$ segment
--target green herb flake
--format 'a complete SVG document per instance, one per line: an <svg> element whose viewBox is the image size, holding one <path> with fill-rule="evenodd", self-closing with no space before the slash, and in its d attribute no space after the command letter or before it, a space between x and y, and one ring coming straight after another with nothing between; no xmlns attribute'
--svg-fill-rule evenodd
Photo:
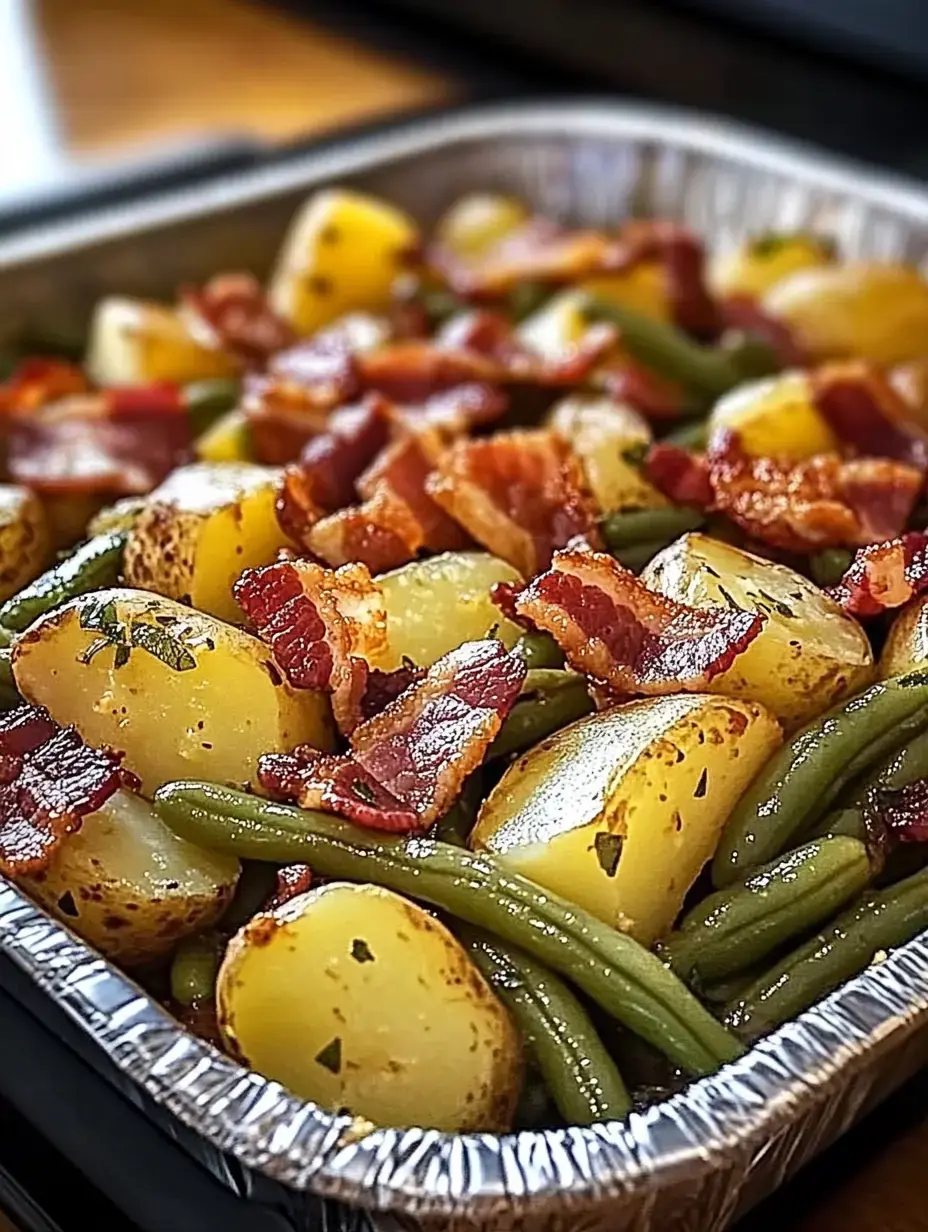
<svg viewBox="0 0 928 1232"><path fill-rule="evenodd" d="M130 647L124 642L116 642L115 648L114 661L114 669L118 669L124 666L129 661L130 653Z"/></svg>
<svg viewBox="0 0 928 1232"><path fill-rule="evenodd" d="M762 589L758 587L758 594L780 615L786 618L791 619L795 618L795 613L789 606L773 597Z"/></svg>
<svg viewBox="0 0 928 1232"><path fill-rule="evenodd" d="M161 627L136 619L130 626L130 640L132 645L144 650L173 670L178 671L192 670L196 667L196 659L187 647L177 638Z"/></svg>
<svg viewBox="0 0 928 1232"><path fill-rule="evenodd" d="M81 629L101 632L106 638L113 640L120 636L123 630L117 614L115 602L111 601L95 600L84 607L80 612L79 625Z"/></svg>
<svg viewBox="0 0 928 1232"><path fill-rule="evenodd" d="M351 790L355 793L356 797L366 803L373 805L377 803L377 795L373 788L367 783L359 779L355 779L351 784Z"/></svg>
<svg viewBox="0 0 928 1232"><path fill-rule="evenodd" d="M644 462L650 448L649 444L642 442L629 447L621 452L621 459L627 464L634 467L640 467Z"/></svg>
<svg viewBox="0 0 928 1232"><path fill-rule="evenodd" d="M731 595L723 586L719 585L718 589L729 608L733 610L741 610L739 606Z"/></svg>
<svg viewBox="0 0 928 1232"><path fill-rule="evenodd" d="M356 938L352 941L351 950L351 956L357 963L374 962L375 958L368 945L362 938Z"/></svg>
<svg viewBox="0 0 928 1232"><path fill-rule="evenodd" d="M342 1042L340 1037L334 1037L314 1058L315 1062L335 1075L340 1074L342 1065Z"/></svg>
<svg viewBox="0 0 928 1232"><path fill-rule="evenodd" d="M748 250L751 255L762 259L776 256L781 250L796 238L792 233L765 232L756 236L750 241Z"/></svg>
<svg viewBox="0 0 928 1232"><path fill-rule="evenodd" d="M595 836L594 843L595 852L600 866L607 876L611 878L616 875L624 843L624 837L608 832L600 832Z"/></svg>
<svg viewBox="0 0 928 1232"><path fill-rule="evenodd" d="M708 775L707 768L703 768L702 772L694 792L694 798L702 798L706 795Z"/></svg>

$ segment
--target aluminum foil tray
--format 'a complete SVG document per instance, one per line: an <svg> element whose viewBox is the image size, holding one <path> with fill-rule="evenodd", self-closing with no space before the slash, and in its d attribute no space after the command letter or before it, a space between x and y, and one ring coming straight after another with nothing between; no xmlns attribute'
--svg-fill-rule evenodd
<svg viewBox="0 0 928 1232"><path fill-rule="evenodd" d="M10 886L0 882L0 947L68 1016L120 1085L228 1185L246 1196L274 1191L294 1228L486 1230L715 1232L763 1197L928 1059L928 934L896 951L716 1075L619 1124L497 1137L386 1129L353 1139L349 1123L298 1099L187 1034L134 984ZM584 224L612 223L631 213L682 218L711 241L728 245L749 229L808 227L835 235L847 255L924 262L928 254L928 192L711 119L646 108L584 103L501 107L452 113L281 165L215 181L210 186L75 225L26 235L0 248L1 345L26 331L80 332L97 297L106 292L166 295L181 281L202 279L217 270L243 268L265 274L292 211L310 189L332 182L350 183L396 200L427 224L459 194L477 187L513 191L543 212Z"/></svg>

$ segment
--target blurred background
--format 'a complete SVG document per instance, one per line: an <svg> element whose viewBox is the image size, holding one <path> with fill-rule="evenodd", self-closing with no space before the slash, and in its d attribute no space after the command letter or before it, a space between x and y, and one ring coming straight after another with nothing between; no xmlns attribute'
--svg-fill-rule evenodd
<svg viewBox="0 0 928 1232"><path fill-rule="evenodd" d="M286 155L286 150L348 127L468 100L580 93L626 95L700 108L758 124L914 175L928 174L928 141L923 120L928 93L928 31L923 0L379 0L307 0L273 4L254 0L0 0L0 228L22 227L121 195L153 191L236 164Z"/></svg>

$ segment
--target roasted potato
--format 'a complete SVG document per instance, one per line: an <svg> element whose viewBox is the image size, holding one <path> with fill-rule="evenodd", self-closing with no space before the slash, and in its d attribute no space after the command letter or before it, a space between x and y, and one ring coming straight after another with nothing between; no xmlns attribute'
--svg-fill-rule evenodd
<svg viewBox="0 0 928 1232"><path fill-rule="evenodd" d="M387 646L374 665L384 671L399 667L406 657L420 666L430 666L441 656L466 641L484 638L492 628L507 647L513 645L523 631L504 616L491 600L490 591L496 582L520 583L523 579L511 565L487 553L466 551L446 553L410 563L378 577L377 582L382 591L387 615Z"/></svg>
<svg viewBox="0 0 928 1232"><path fill-rule="evenodd" d="M541 742L511 765L483 805L469 842L474 849L492 851L516 870L649 945L670 930L690 886L713 853L728 814L755 773L780 743L780 728L773 716L760 705L708 695L686 694L639 700L584 718Z"/></svg>
<svg viewBox="0 0 928 1232"><path fill-rule="evenodd" d="M765 614L765 623L760 633L728 670L712 680L711 691L763 703L790 729L798 727L867 683L873 674L873 659L869 641L861 626L809 580L786 566L768 561L704 534L686 534L655 557L642 572L642 580L655 591L696 607L732 605Z"/></svg>
<svg viewBox="0 0 928 1232"><path fill-rule="evenodd" d="M217 997L220 1028L227 1045L253 1068L328 1109L345 1108L379 1125L430 1127L448 1131L501 1131L510 1128L521 1081L521 1050L518 1035L505 1011L461 946L442 923L420 907L381 887L333 883L300 895L273 912L257 915L230 943L218 977Z"/></svg>
<svg viewBox="0 0 928 1232"><path fill-rule="evenodd" d="M810 381L806 372L790 372L740 385L716 403L709 417L709 435L724 428L737 433L741 444L747 453L758 456L781 456L798 461L836 449L838 443L827 422L814 405Z"/></svg>
<svg viewBox="0 0 928 1232"><path fill-rule="evenodd" d="M576 289L568 289L556 293L541 307L524 319L517 328L516 333L521 342L539 355L549 358L564 354L577 344L589 326L584 311L585 295Z"/></svg>
<svg viewBox="0 0 928 1232"><path fill-rule="evenodd" d="M894 619L883 647L878 667L879 678L884 679L902 675L915 670L928 670L928 595L922 595L901 609Z"/></svg>
<svg viewBox="0 0 928 1232"><path fill-rule="evenodd" d="M750 237L737 246L715 255L709 264L708 279L711 290L718 296L743 295L759 298L786 277L802 270L814 269L833 264L836 257L835 246L830 240L805 232L789 233L766 233Z"/></svg>
<svg viewBox="0 0 928 1232"><path fill-rule="evenodd" d="M182 937L213 925L230 901L240 872L236 858L203 850L177 837L160 819L146 800L127 791L119 791L100 809L84 818L80 830L65 837L49 868L34 877L20 879L23 888L105 955L124 965L136 965L166 956Z"/></svg>
<svg viewBox="0 0 928 1232"><path fill-rule="evenodd" d="M396 207L374 198L339 188L316 193L301 208L291 225L270 282L269 297L273 308L301 334L309 334L343 314L357 310L375 312L388 308L391 287L418 245L418 231L412 220Z"/></svg>
<svg viewBox="0 0 928 1232"><path fill-rule="evenodd" d="M647 317L664 322L673 322L673 306L669 295L666 271L661 263L654 261L643 261L620 273L600 275L577 284L579 291L586 295L592 295L607 302L611 301Z"/></svg>
<svg viewBox="0 0 928 1232"><path fill-rule="evenodd" d="M131 531L124 558L125 583L189 603L197 609L234 623L243 618L231 587L245 569L273 562L279 550L290 542L277 521L275 506L280 471L247 463L199 463L176 469L147 500L146 506Z"/></svg>
<svg viewBox="0 0 928 1232"><path fill-rule="evenodd" d="M552 428L571 448L583 465L587 482L599 508L602 512L662 507L668 503L665 497L645 479L639 466L628 460L626 455L646 451L653 438L649 425L637 411L607 396L579 393L567 397L552 410L549 421Z"/></svg>
<svg viewBox="0 0 928 1232"><path fill-rule="evenodd" d="M789 326L800 346L815 359L857 357L882 365L893 365L928 354L928 284L918 271L905 265L854 263L803 270L776 284L764 298L763 308Z"/></svg>
<svg viewBox="0 0 928 1232"><path fill-rule="evenodd" d="M148 591L113 589L82 595L39 618L14 642L13 671L18 689L27 700L46 707L57 723L75 725L87 743L124 750L124 765L139 776L145 796L170 779L195 779L254 786L258 756L265 752L289 750L304 741L324 749L333 747L329 701L321 694L291 688L282 678L265 646L244 631Z"/></svg>
<svg viewBox="0 0 928 1232"><path fill-rule="evenodd" d="M921 427L924 431L928 431L928 355L895 366L889 374L890 382L902 398L910 413L911 421Z"/></svg>
<svg viewBox="0 0 928 1232"><path fill-rule="evenodd" d="M35 495L26 488L14 485L0 484L0 602L5 601L38 575L48 565L50 553L49 533L43 506Z"/></svg>
<svg viewBox="0 0 928 1232"><path fill-rule="evenodd" d="M234 408L224 414L195 441L194 451L199 460L210 463L237 463L250 461L253 457L252 443L249 426L245 413L240 408Z"/></svg>
<svg viewBox="0 0 928 1232"><path fill-rule="evenodd" d="M120 297L107 297L98 303L91 322L89 343L85 364L90 379L101 385L129 385L154 381L173 381L183 384L203 379L234 376L238 370L234 359L222 351L193 336L179 312L174 308L150 302Z"/></svg>
<svg viewBox="0 0 928 1232"><path fill-rule="evenodd" d="M435 229L435 241L450 252L463 259L479 257L526 221L530 217L524 204L513 198L497 194L475 193L460 198L440 219Z"/></svg>

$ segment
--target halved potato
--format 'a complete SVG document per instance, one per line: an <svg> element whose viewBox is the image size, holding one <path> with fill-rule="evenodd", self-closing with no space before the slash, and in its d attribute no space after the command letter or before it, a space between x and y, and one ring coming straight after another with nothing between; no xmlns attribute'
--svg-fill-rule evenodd
<svg viewBox="0 0 928 1232"><path fill-rule="evenodd" d="M49 533L42 504L28 488L0 483L0 602L5 601L38 575L47 565L50 552Z"/></svg>
<svg viewBox="0 0 928 1232"><path fill-rule="evenodd" d="M836 258L835 247L829 240L809 233L797 232L780 234L769 233L750 237L738 245L716 254L710 262L708 274L709 285L714 293L721 296L736 295L761 296L786 277L799 271L833 264Z"/></svg>
<svg viewBox="0 0 928 1232"><path fill-rule="evenodd" d="M484 803L469 842L474 849L492 851L515 870L594 913L647 945L669 931L697 874L712 856L728 815L753 776L781 742L780 728L773 716L760 705L708 695L692 694L637 700L583 719L554 734L514 762Z"/></svg>
<svg viewBox="0 0 928 1232"><path fill-rule="evenodd" d="M885 679L903 675L914 670L928 670L928 595L923 595L903 607L893 620L879 661L878 672L880 678Z"/></svg>
<svg viewBox="0 0 928 1232"><path fill-rule="evenodd" d="M838 443L827 422L813 403L811 384L807 373L798 371L785 373L741 385L716 402L709 419L710 436L716 430L727 429L737 432L741 444L747 453L757 456L781 456L800 461L819 453L836 450Z"/></svg>
<svg viewBox="0 0 928 1232"><path fill-rule="evenodd" d="M224 414L195 441L194 451L198 459L207 463L242 463L252 460L253 452L250 429L245 412L239 408L234 408Z"/></svg>
<svg viewBox="0 0 928 1232"><path fill-rule="evenodd" d="M866 359L880 365L891 365L928 354L928 283L915 268L898 264L848 263L801 271L777 283L764 298L763 308L789 326L801 348L817 359L852 357Z"/></svg>
<svg viewBox="0 0 928 1232"><path fill-rule="evenodd" d="M429 667L441 656L466 641L483 639L495 627L497 637L508 647L512 646L523 631L503 615L490 599L490 590L496 582L520 583L524 579L511 565L485 552L449 552L402 566L375 579L382 591L387 615L387 643L385 651L377 658L375 666L383 670L398 668L406 657L419 666Z"/></svg>
<svg viewBox="0 0 928 1232"><path fill-rule="evenodd" d="M272 307L302 334L308 334L348 312L359 310L376 312L389 307L390 290L397 276L402 273L418 242L418 231L412 220L396 207L376 198L343 189L319 191L304 204L292 222L277 261L268 292Z"/></svg>
<svg viewBox="0 0 928 1232"><path fill-rule="evenodd" d="M549 420L550 426L571 448L583 465L587 482L600 510L604 512L662 507L668 504L666 498L644 478L640 468L627 460L625 454L638 450L645 451L654 438L647 421L634 409L605 395L576 393L569 396L553 408Z"/></svg>
<svg viewBox="0 0 928 1232"><path fill-rule="evenodd" d="M234 376L238 370L235 360L227 354L194 337L175 308L151 302L115 296L102 299L95 309L90 328L90 338L85 366L92 380L100 385L129 385L153 381L173 381L183 384L203 379Z"/></svg>
<svg viewBox="0 0 928 1232"><path fill-rule="evenodd" d="M83 595L41 616L14 642L13 670L17 688L27 700L46 707L58 724L75 725L87 743L125 751L124 765L140 777L142 793L149 795L163 782L175 779L200 779L254 787L258 757L264 752L287 751L303 741L324 749L333 747L328 698L314 692L292 689L283 679L265 645L244 631L147 591L112 589Z"/></svg>
<svg viewBox="0 0 928 1232"><path fill-rule="evenodd" d="M798 727L866 684L874 673L870 642L860 625L808 579L787 567L761 558L703 534L687 534L658 554L640 575L648 586L660 593L696 607L731 606L765 614L763 630L726 672L712 679L712 692L748 699L764 704L790 729Z"/></svg>
<svg viewBox="0 0 928 1232"><path fill-rule="evenodd" d="M166 956L181 938L210 926L219 918L233 895L240 871L238 859L198 848L175 835L142 797L121 789L99 810L85 817L79 831L64 838L48 870L19 882L30 894L104 954L124 965L134 965Z"/></svg>
<svg viewBox="0 0 928 1232"><path fill-rule="evenodd" d="M281 471L248 463L198 463L176 469L147 500L144 509L131 531L124 558L124 574L127 584L189 603L199 610L233 622L241 620L241 611L232 593L232 586L245 569L273 562L279 549L291 542L280 528L274 508Z"/></svg>
<svg viewBox="0 0 928 1232"><path fill-rule="evenodd" d="M442 923L420 907L381 887L333 883L297 896L272 913L255 916L230 943L219 974L217 991L219 1023L227 1045L253 1068L328 1109L346 1109L379 1125L429 1127L449 1131L502 1131L510 1127L521 1083L521 1049L518 1035L505 1011L461 946Z"/></svg>

